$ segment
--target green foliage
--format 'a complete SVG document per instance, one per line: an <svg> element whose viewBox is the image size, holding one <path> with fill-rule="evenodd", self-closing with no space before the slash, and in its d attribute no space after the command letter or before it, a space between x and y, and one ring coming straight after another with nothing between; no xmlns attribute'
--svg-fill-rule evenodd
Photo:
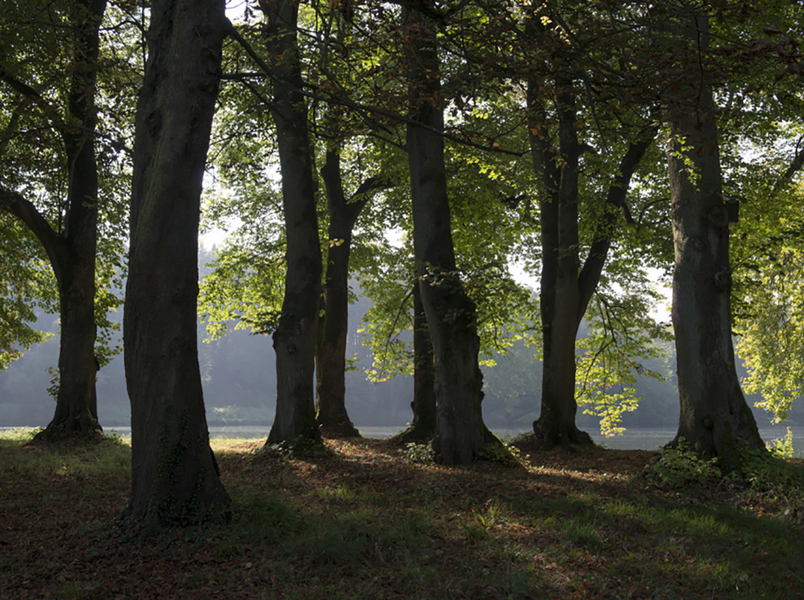
<svg viewBox="0 0 804 600"><path fill-rule="evenodd" d="M369 265L363 266L359 264L360 274L358 281L360 293L372 299L373 303L362 319L362 327L357 331L364 336L364 344L370 348L372 355L372 365L366 371L367 378L373 382L385 381L397 375L409 375L413 373L414 358L413 351L413 299L412 290L415 280L412 268L412 250L406 246L396 248L385 242L371 246L374 261ZM366 249L356 249L355 255L360 264L369 259Z"/></svg>
<svg viewBox="0 0 804 600"><path fill-rule="evenodd" d="M793 237L790 244L776 244L777 248L769 249L761 264L757 261L752 275L756 282L749 288L743 288L743 302L750 302L751 314L744 313L737 326L739 335L737 348L746 365L748 376L743 382L747 393L759 393L763 397L756 405L773 414L773 423L786 420L794 400L804 394L804 363L799 358L804 355L804 297L801 293L800 281L804 273L804 247L795 246L796 241Z"/></svg>
<svg viewBox="0 0 804 600"><path fill-rule="evenodd" d="M37 319L37 309L53 309L56 303L55 280L48 264L32 235L13 218L0 211L0 370L7 368L9 364L23 355L23 351L50 338L52 334L35 329L32 325Z"/></svg>
<svg viewBox="0 0 804 600"><path fill-rule="evenodd" d="M406 460L413 463L426 464L435 464L435 455L431 443L421 444L413 442L410 442L405 445L404 449L399 450L400 455Z"/></svg>
<svg viewBox="0 0 804 600"><path fill-rule="evenodd" d="M646 468L649 479L662 486L672 488L681 488L696 484L704 484L721 477L721 472L717 465L717 459L704 459L691 449L683 438L679 438L676 448L663 448L658 451L658 457Z"/></svg>
<svg viewBox="0 0 804 600"><path fill-rule="evenodd" d="M769 452L777 458L786 459L794 457L793 437L792 428L788 427L785 436L779 439L769 441L766 445Z"/></svg>
<svg viewBox="0 0 804 600"><path fill-rule="evenodd" d="M804 500L804 468L799 464L788 462L785 457L776 451L766 452L759 450L748 451L744 450L740 454L741 465L744 477L751 485L753 491L765 494L771 494L785 499L788 504L801 504Z"/></svg>
<svg viewBox="0 0 804 600"><path fill-rule="evenodd" d="M644 271L631 260L620 258L610 261L609 274L603 275L597 292L587 311L588 335L575 343L580 351L576 372L577 384L577 401L584 413L599 418L601 434L608 437L624 433L626 429L621 425L623 414L637 409L642 398L638 396L636 388L637 374L662 381L666 378L665 374L643 367L644 360L661 358L665 354L661 343L672 339L666 325L657 322L649 315L659 297Z"/></svg>
<svg viewBox="0 0 804 600"><path fill-rule="evenodd" d="M522 457L521 450L514 445L498 439L492 442L489 442L481 446L478 455L480 459L498 463L510 467L516 467L522 465Z"/></svg>
<svg viewBox="0 0 804 600"><path fill-rule="evenodd" d="M7 429L0 432L0 441L4 444L9 443L18 444L31 441L43 428L32 428L25 427L21 428Z"/></svg>

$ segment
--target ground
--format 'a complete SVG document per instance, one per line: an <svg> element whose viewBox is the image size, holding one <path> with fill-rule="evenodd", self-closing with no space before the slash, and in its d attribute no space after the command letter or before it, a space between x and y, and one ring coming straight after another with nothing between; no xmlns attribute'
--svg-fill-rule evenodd
<svg viewBox="0 0 804 600"><path fill-rule="evenodd" d="M483 462L469 468L436 466L429 461L425 446L400 447L387 440L325 440L324 446L296 450L262 449L262 441L214 441L224 483L236 503L232 523L184 528L146 539L131 536L117 519L127 503L130 451L124 441L112 440L91 446L25 444L18 440L0 442L0 598L476 598L802 598L804 542L799 500L776 489L722 479L703 480L680 489L661 484L645 471L656 452L589 449L541 453L526 439L514 451L515 461Z"/></svg>

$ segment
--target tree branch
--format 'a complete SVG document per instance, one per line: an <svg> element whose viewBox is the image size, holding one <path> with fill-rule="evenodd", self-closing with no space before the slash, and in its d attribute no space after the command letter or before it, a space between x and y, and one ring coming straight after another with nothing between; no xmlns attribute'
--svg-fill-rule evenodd
<svg viewBox="0 0 804 600"><path fill-rule="evenodd" d="M329 95L323 95L315 91L310 91L303 89L292 90L305 97L333 105L345 106L359 112L367 112L382 116L402 124L410 124L437 133L447 140L470 147L516 157L522 157L527 151L512 151L497 146L481 144L449 134L440 129L431 127L398 113L375 106L368 105L353 101L347 98ZM246 52L275 84L292 89L289 83L277 75L271 68L256 52L249 43L230 22L229 35L239 43ZM238 78L242 81L245 79L241 73Z"/></svg>
<svg viewBox="0 0 804 600"><path fill-rule="evenodd" d="M595 237L586 260L579 275L579 300L578 315L580 320L585 312L600 278L616 228L617 213L616 209L622 209L626 215L630 215L625 200L633 174L658 133L658 127L652 126L641 133L639 141L630 144L628 149L619 166L619 171L608 191L603 214L598 223L595 233Z"/></svg>
<svg viewBox="0 0 804 600"><path fill-rule="evenodd" d="M0 64L0 81L4 82L15 91L22 95L35 105L45 116L52 124L57 131L63 136L68 129L66 124L59 113L58 109L42 97L40 93L32 87L17 79Z"/></svg>
<svg viewBox="0 0 804 600"><path fill-rule="evenodd" d="M796 154L793 160L785 172L777 181L774 185L771 194L773 196L777 195L782 189L784 187L791 183L794 175L804 167L804 148L801 147L804 140L804 136L802 136L797 143Z"/></svg>
<svg viewBox="0 0 804 600"><path fill-rule="evenodd" d="M33 204L16 191L0 186L0 209L16 217L33 233L43 246L49 257L55 275L60 285L62 278L61 265L67 250L65 241L55 231Z"/></svg>

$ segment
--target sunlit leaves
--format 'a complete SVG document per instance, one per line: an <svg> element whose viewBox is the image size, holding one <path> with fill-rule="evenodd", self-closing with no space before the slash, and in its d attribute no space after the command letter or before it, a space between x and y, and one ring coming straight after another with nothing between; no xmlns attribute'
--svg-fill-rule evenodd
<svg viewBox="0 0 804 600"><path fill-rule="evenodd" d="M610 436L623 433L622 418L625 413L636 410L643 399L636 392L637 375L663 380L664 374L646 368L643 364L646 360L662 356L662 348L656 341L671 339L666 326L655 322L651 315L659 298L644 270L632 262L615 260L609 266L610 275L603 278L595 297L587 310L587 335L576 343L580 353L576 372L577 384L576 399L585 414L596 416L600 421L600 430L603 435Z"/></svg>
<svg viewBox="0 0 804 600"><path fill-rule="evenodd" d="M780 204L788 197L787 209L776 221L766 220L764 224L775 228L755 250L745 274L751 276L751 285L743 284L739 289L741 299L742 315L737 324L737 349L748 370L748 377L743 381L747 392L762 394L762 399L756 405L772 413L774 422L785 421L795 399L804 394L804 294L804 249L801 245L798 231L803 223L801 211L802 193L800 189L797 193L784 195L779 200Z"/></svg>
<svg viewBox="0 0 804 600"><path fill-rule="evenodd" d="M23 350L50 337L48 333L35 329L33 324L37 321L36 309L52 310L56 301L55 282L46 260L42 257L35 241L21 225L0 211L0 370L4 369L13 361L21 357Z"/></svg>

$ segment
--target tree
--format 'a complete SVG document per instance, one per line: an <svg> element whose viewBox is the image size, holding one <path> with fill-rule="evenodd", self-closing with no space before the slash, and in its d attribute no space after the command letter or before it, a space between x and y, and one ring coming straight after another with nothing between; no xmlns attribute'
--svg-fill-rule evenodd
<svg viewBox="0 0 804 600"><path fill-rule="evenodd" d="M434 351L437 412L433 449L440 460L447 464L466 464L479 457L486 446L500 444L483 423L481 406L482 398L482 376L478 363L479 342L474 304L467 295L456 269L451 227L444 156L443 123L443 109L439 78L438 43L433 29L436 25L421 12L405 9L403 23L408 33L406 52L407 72L412 120L407 126L407 147L410 172L415 254L422 302Z"/></svg>
<svg viewBox="0 0 804 600"><path fill-rule="evenodd" d="M229 29L222 0L157 0L151 5L148 57L137 113L131 210L131 237L124 331L126 381L132 409L132 489L127 519L150 529L173 525L182 525L227 515L231 502L219 479L215 459L209 445L197 351L196 305L198 290L197 256L200 197L213 114L221 73L222 42Z"/></svg>
<svg viewBox="0 0 804 600"><path fill-rule="evenodd" d="M6 142L18 135L21 120L29 121L34 113L41 127L54 129L63 157L62 169L66 171L66 198L54 218L14 188L21 183L11 176L0 184L0 209L14 216L34 234L46 252L58 286L61 329L59 364L59 388L54 418L39 437L49 439L75 434L88 437L102 431L98 422L95 376L100 366L95 355L96 330L95 301L98 207L98 167L96 153L96 127L97 123L96 84L99 67L99 30L106 8L106 0L84 0L44 11L42 18L53 22L54 28L60 30L59 21L65 22L71 54L67 69L70 74L66 90L55 88L56 95L65 94L65 107L60 107L50 99L51 90L40 90L25 81L25 68L0 63L0 81L13 92L12 101L15 107L4 135ZM54 190L52 182L44 188Z"/></svg>
<svg viewBox="0 0 804 600"><path fill-rule="evenodd" d="M373 177L365 180L348 201L345 195L341 175L341 159L337 150L331 149L326 152L325 164L321 172L326 188L329 219L324 292L324 314L316 356L317 419L320 426L330 435L349 437L359 435L347 414L345 400L346 345L348 329L349 282L349 262L352 244L353 229L361 212L371 198L370 192L388 186L381 178Z"/></svg>
<svg viewBox="0 0 804 600"><path fill-rule="evenodd" d="M266 18L265 38L273 64L274 94L271 110L275 123L282 181L282 192L286 241L286 256L285 294L277 327L272 336L277 359L277 394L276 415L267 443L290 443L299 438L320 439L320 434L316 420L314 398L314 362L316 335L320 302L322 265L313 174L313 154L307 128L307 106L301 93L303 83L297 37L299 3L293 0L261 0L259 5Z"/></svg>
<svg viewBox="0 0 804 600"><path fill-rule="evenodd" d="M718 130L711 81L701 77L700 65L709 49L709 17L702 11L688 12L682 11L674 25L683 44L679 59L684 69L669 87L665 119L670 127L667 156L672 207L675 254L672 319L675 333L681 413L678 432L674 444L683 438L702 454L720 457L728 467L739 466L738 442L750 448L764 448L753 416L744 399L736 373L731 335L731 270L729 258L729 212L724 202L718 144Z"/></svg>
<svg viewBox="0 0 804 600"><path fill-rule="evenodd" d="M548 9L546 4L531 16L526 28L530 44L542 43L554 49L547 64L534 70L528 81L527 106L530 119L529 138L534 170L539 182L538 195L541 231L540 313L542 325L544 363L540 417L533 425L535 433L547 449L558 444L589 444L592 438L576 427L576 369L575 342L578 330L599 283L619 223L618 212L628 214L626 199L632 177L656 136L657 128L649 117L631 124L626 121L619 131L629 142L616 169L611 172L610 181L598 193L604 198L600 212L596 215L589 247L582 264L579 228L581 192L582 156L591 150L596 136L605 143L606 131L588 132L589 142L579 141L579 133L588 131L579 106L583 89L596 90L585 97L587 112L596 115L596 111L615 113L620 108L600 90L618 83L602 73L595 73L593 81L585 81L587 74L578 67L586 62L604 61L610 42L599 51L603 55L590 61L586 54L594 45L589 38L576 39L573 28L564 23L563 16ZM636 113L646 112L644 107L628 107Z"/></svg>

